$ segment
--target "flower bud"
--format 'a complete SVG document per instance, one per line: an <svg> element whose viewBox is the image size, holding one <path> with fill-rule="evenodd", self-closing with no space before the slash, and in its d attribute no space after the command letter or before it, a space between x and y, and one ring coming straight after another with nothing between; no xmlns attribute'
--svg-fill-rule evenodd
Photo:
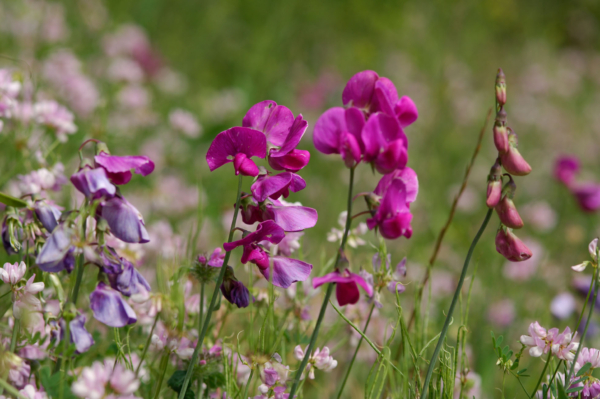
<svg viewBox="0 0 600 399"><path fill-rule="evenodd" d="M235 174L239 176L240 172L243 176L249 176L253 177L259 175L259 170L256 164L249 158L243 153L236 154L233 162L234 164Z"/></svg>
<svg viewBox="0 0 600 399"><path fill-rule="evenodd" d="M499 68L498 73L496 77L495 89L496 93L496 100L499 105L502 106L506 103L506 85L505 76L501 68Z"/></svg>
<svg viewBox="0 0 600 399"><path fill-rule="evenodd" d="M497 253L498 252L510 261L515 262L524 261L531 258L532 254L525 244L514 234L510 228L502 226L498 231L495 241Z"/></svg>
<svg viewBox="0 0 600 399"><path fill-rule="evenodd" d="M248 289L244 285L244 284L238 281L235 276L233 270L230 266L227 266L223 282L220 288L223 295L230 303L235 304L239 308L244 308L248 306L250 299L250 295Z"/></svg>
<svg viewBox="0 0 600 399"><path fill-rule="evenodd" d="M493 133L494 143L497 149L500 154L504 154L508 151L509 147L507 130L503 123L497 120L496 121L493 128Z"/></svg>
<svg viewBox="0 0 600 399"><path fill-rule="evenodd" d="M506 225L508 227L516 229L522 228L524 224L516 208L512 199L514 197L514 193L516 186L512 179L504 186L502 199L495 208L502 224Z"/></svg>
<svg viewBox="0 0 600 399"><path fill-rule="evenodd" d="M488 180L487 195L486 205L490 208L495 207L500 201L502 193L502 174L501 165L498 159L492 167L488 176Z"/></svg>
<svg viewBox="0 0 600 399"><path fill-rule="evenodd" d="M508 128L509 133L508 134L509 148L507 153L501 155L501 160L505 170L509 173L513 175L520 176L524 176L530 173L532 169L530 165L526 162L520 153L517 148L518 144L518 139L516 134L511 130L513 129Z"/></svg>

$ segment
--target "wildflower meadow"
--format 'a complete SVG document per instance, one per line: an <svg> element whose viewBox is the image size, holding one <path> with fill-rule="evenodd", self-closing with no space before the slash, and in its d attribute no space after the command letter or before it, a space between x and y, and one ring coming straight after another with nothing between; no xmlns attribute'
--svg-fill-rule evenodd
<svg viewBox="0 0 600 399"><path fill-rule="evenodd" d="M600 205L600 9L595 2L386 1L382 2L214 1L21 0L0 2L0 399L237 399L348 398L383 399L600 398L600 256L598 215Z"/></svg>

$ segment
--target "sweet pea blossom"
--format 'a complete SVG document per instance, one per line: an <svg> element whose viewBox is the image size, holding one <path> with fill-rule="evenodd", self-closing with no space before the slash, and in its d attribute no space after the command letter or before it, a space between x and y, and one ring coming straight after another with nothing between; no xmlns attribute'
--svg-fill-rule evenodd
<svg viewBox="0 0 600 399"><path fill-rule="evenodd" d="M147 156L119 156L111 155L101 150L100 153L94 157L94 159L97 165L105 170L110 181L116 185L122 185L127 183L131 180L132 176L131 170L133 169L136 173L146 176L153 172L155 165Z"/></svg>
<svg viewBox="0 0 600 399"><path fill-rule="evenodd" d="M580 170L580 164L579 160L575 157L569 156L562 156L557 159L554 166L554 176L557 180L563 184L568 187L572 185L576 176Z"/></svg>
<svg viewBox="0 0 600 399"><path fill-rule="evenodd" d="M258 176L259 170L255 163L250 158L252 157L265 158L267 147L266 136L257 130L243 127L233 127L217 135L211 144L207 153L206 159L211 172L227 163L234 162L235 175L241 174L245 176Z"/></svg>
<svg viewBox="0 0 600 399"><path fill-rule="evenodd" d="M340 107L336 107L328 110L320 116L315 125L313 135L313 142L317 150L325 154L340 154L347 167L353 167L361 161L362 154L364 151L364 144L361 135L365 122L364 116L359 109L352 107L345 109Z"/></svg>
<svg viewBox="0 0 600 399"><path fill-rule="evenodd" d="M257 202L264 202L267 198L276 199L280 198L282 195L285 199L289 196L289 192L297 192L302 190L306 187L306 183L302 177L294 173L288 172L284 172L276 175L260 174L256 181L252 184L251 189L253 197Z"/></svg>
<svg viewBox="0 0 600 399"><path fill-rule="evenodd" d="M72 271L75 264L75 257L74 253L75 249L72 242L74 235L74 231L64 223L56 227L46 241L39 252L35 262L41 270L48 272L59 272L63 270Z"/></svg>
<svg viewBox="0 0 600 399"><path fill-rule="evenodd" d="M90 307L93 312L95 318L99 321L111 327L123 327L136 322L137 318L135 313L128 303L124 301L120 293L106 285L104 282L100 282L94 291L89 295L90 303Z"/></svg>
<svg viewBox="0 0 600 399"><path fill-rule="evenodd" d="M336 283L336 297L340 306L344 306L348 304L356 304L360 298L360 293L358 289L359 284L365 291L370 298L373 294L373 289L360 275L352 273L347 268L342 272L336 270L324 276L315 278L313 280L313 289L327 283Z"/></svg>
<svg viewBox="0 0 600 399"><path fill-rule="evenodd" d="M83 194L88 198L93 200L101 198L112 198L116 192L116 188L109 180L105 169L101 168L97 168L93 169L88 166L86 166L71 176L70 180L77 190Z"/></svg>
<svg viewBox="0 0 600 399"><path fill-rule="evenodd" d="M145 223L141 214L135 207L124 198L119 196L116 196L103 203L101 210L101 215L107 222L113 235L123 241L129 243L146 243L150 241L149 235L145 227Z"/></svg>
<svg viewBox="0 0 600 399"><path fill-rule="evenodd" d="M253 198L249 198L241 202L241 214L243 222L249 225L259 222L263 222L268 220L272 220L287 232L298 232L315 226L318 219L317 210L299 205L296 205L300 203L289 203L280 198L279 200L269 198L260 204Z"/></svg>

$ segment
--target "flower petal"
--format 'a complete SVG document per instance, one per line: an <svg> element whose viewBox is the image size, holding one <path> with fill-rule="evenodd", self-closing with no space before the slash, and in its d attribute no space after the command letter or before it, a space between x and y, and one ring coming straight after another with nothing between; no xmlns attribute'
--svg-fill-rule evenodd
<svg viewBox="0 0 600 399"><path fill-rule="evenodd" d="M302 261L281 256L273 256L271 258L273 265L273 279L272 281L273 285L283 288L288 288L294 283L300 281L305 281L308 277L312 269L312 265ZM270 267L264 269L259 268L260 271L267 280L270 281Z"/></svg>
<svg viewBox="0 0 600 399"><path fill-rule="evenodd" d="M376 72L369 70L362 71L354 75L348 82L343 90L342 99L344 105L351 105L360 108L366 108L370 105L376 82L379 78L378 74Z"/></svg>
<svg viewBox="0 0 600 399"><path fill-rule="evenodd" d="M340 107L334 107L324 112L319 118L315 124L313 134L313 142L316 149L322 153L326 154L339 153L340 141L340 135L347 130L345 114L345 110Z"/></svg>

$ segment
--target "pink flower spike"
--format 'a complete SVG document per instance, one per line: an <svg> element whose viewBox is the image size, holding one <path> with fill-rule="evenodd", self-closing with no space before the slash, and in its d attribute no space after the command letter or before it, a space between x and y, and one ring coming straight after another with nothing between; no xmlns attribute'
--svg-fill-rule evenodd
<svg viewBox="0 0 600 399"><path fill-rule="evenodd" d="M132 177L131 169L134 169L135 173L146 176L153 172L155 167L154 162L145 156L119 156L109 155L104 152L101 152L94 158L97 165L98 165L105 169L110 180L113 184L120 185L128 183Z"/></svg>
<svg viewBox="0 0 600 399"><path fill-rule="evenodd" d="M254 176L258 175L258 169L254 163L250 158L254 156L260 158L266 158L266 140L265 135L256 130L242 127L234 127L218 134L213 141L207 153L206 158L210 171L213 171L218 168L227 163L233 162L236 169L236 174L242 173L243 175Z"/></svg>
<svg viewBox="0 0 600 399"><path fill-rule="evenodd" d="M324 276L315 278L313 280L313 289L327 283L336 283L336 297L340 306L344 306L348 304L356 304L360 298L360 294L358 288L358 284L364 289L368 296L373 296L373 288L360 276L351 272L347 268L342 272L337 270Z"/></svg>

